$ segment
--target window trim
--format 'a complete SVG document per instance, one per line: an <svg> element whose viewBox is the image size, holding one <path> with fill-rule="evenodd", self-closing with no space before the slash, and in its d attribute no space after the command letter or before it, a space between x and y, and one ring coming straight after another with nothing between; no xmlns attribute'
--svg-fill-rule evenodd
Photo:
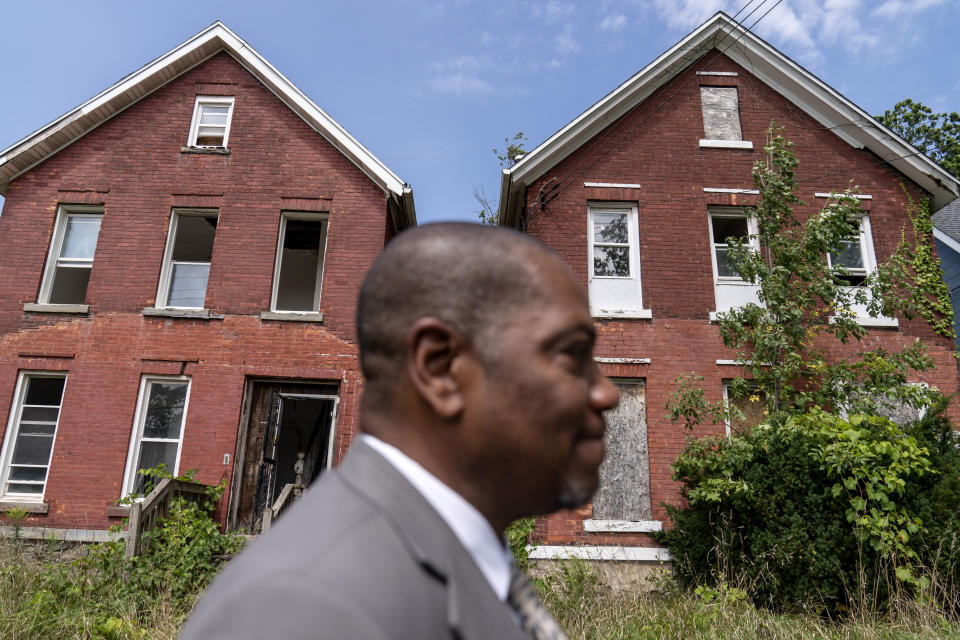
<svg viewBox="0 0 960 640"><path fill-rule="evenodd" d="M235 96L206 96L198 95L196 98L188 136L188 147L200 149L229 149L228 145L229 135L232 123L232 117L235 100ZM228 109L222 145L197 145L196 141L199 133L200 119L201 109L203 105L221 106L226 105Z"/></svg>
<svg viewBox="0 0 960 640"><path fill-rule="evenodd" d="M708 227L710 243L711 265L712 265L714 285L734 285L741 284L751 286L757 286L743 280L741 276L719 276L716 255L717 244L730 245L716 241L714 237L713 224L714 217L723 218L746 218L749 245L756 251L760 251L758 224L757 218L750 208L744 207L726 207L712 206L707 208L708 218Z"/></svg>
<svg viewBox="0 0 960 640"><path fill-rule="evenodd" d="M634 203L610 203L590 202L588 206L588 272L590 279L629 280L640 280L639 242L638 223L638 206ZM595 244L594 239L594 216L598 213L627 213L628 229L628 249L630 272L629 276L599 276L594 274L593 260ZM601 243L601 246L625 246L621 243Z"/></svg>
<svg viewBox="0 0 960 640"><path fill-rule="evenodd" d="M634 201L612 201L590 200L587 204L587 236L588 244L586 253L588 289L590 296L591 313L593 317L639 318L648 319L652 317L652 312L643 306L642 279L642 269L640 251L639 224L639 204ZM630 276L593 276L594 237L594 214L600 212L628 213L628 235L630 242ZM594 278L600 282L611 281L632 281L636 289L636 305L630 307L610 309L597 303L591 291Z"/></svg>
<svg viewBox="0 0 960 640"><path fill-rule="evenodd" d="M181 217L215 217L219 221L219 209L188 208L174 208L171 212L166 244L163 256L155 304L156 309L206 310L206 291L205 291L203 307L190 307L172 306L168 304L173 270L173 262L172 257L178 224ZM180 262L186 264L205 264L212 265L212 258L209 263L193 262ZM213 241L216 242L216 234Z"/></svg>
<svg viewBox="0 0 960 640"><path fill-rule="evenodd" d="M861 255L864 265L862 274L845 268L848 273L867 277L876 270L876 260L872 237L872 231L869 219L869 214L865 212L862 216L856 216L850 223L857 223L859 228L858 237L860 244ZM835 271L830 254L828 251L826 255L827 261L827 267L831 272ZM850 285L849 288L856 288L863 285Z"/></svg>
<svg viewBox="0 0 960 640"><path fill-rule="evenodd" d="M140 445L143 440L142 436L146 418L146 410L149 404L148 391L152 383L157 382L173 381L186 382L187 386L182 419L176 457L175 468L169 471L173 476L178 476L189 407L192 384L191 376L178 375L142 374L130 439L121 492L121 497L129 496L135 486L136 474L136 466L139 461Z"/></svg>
<svg viewBox="0 0 960 640"><path fill-rule="evenodd" d="M60 419L62 413L68 375L67 371L21 370L18 375L2 447L0 447L0 499L28 503L43 503L55 449ZM61 378L65 381L61 395L57 421L54 427L53 439L49 458L46 466L47 472L40 494L29 494L7 493L6 487L16 441L20 430L20 419L24 406L27 386L25 382L27 378Z"/></svg>
<svg viewBox="0 0 960 640"><path fill-rule="evenodd" d="M60 303L50 303L49 299L52 292L56 271L60 265L62 248L65 239L68 222L71 217L91 218L100 218L102 230L103 207L87 205L59 205L56 216L53 233L48 251L40 288L37 299L37 304L48 305L56 305ZM96 248L92 259L68 259L78 264L83 263L89 264L80 268L87 268L92 272L95 256ZM85 304L83 301L75 304Z"/></svg>
<svg viewBox="0 0 960 640"><path fill-rule="evenodd" d="M272 287L270 307L270 312L277 313L291 313L298 314L318 312L322 298L322 285L329 234L329 212L311 212L281 211L278 239L272 283ZM314 292L313 310L307 312L300 310L279 309L277 305L278 291L282 261L282 255L288 220L314 221L323 223L323 241L318 262Z"/></svg>

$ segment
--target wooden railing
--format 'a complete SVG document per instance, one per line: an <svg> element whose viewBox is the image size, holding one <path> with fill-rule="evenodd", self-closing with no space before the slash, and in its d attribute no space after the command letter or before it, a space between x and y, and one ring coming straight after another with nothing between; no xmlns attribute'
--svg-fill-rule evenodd
<svg viewBox="0 0 960 640"><path fill-rule="evenodd" d="M268 531L272 523L295 499L299 498L305 488L304 485L296 483L287 483L283 488L279 496L272 506L268 506L265 510L262 518L261 527L261 534Z"/></svg>
<svg viewBox="0 0 960 640"><path fill-rule="evenodd" d="M161 480L145 499L135 503L130 507L128 530L126 538L126 555L128 559L146 550L150 539L143 536L155 528L159 520L168 514L172 500L177 497L181 497L187 500L199 503L205 499L208 486L203 484L172 478L166 478Z"/></svg>

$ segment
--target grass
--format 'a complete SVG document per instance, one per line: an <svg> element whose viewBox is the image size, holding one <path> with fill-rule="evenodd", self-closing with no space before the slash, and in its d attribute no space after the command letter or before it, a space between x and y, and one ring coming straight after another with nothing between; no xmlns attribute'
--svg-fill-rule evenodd
<svg viewBox="0 0 960 640"><path fill-rule="evenodd" d="M37 543L0 539L0 637L4 640L73 640L79 638L97 640L173 640L193 605L177 604L174 598L157 598L135 602L121 594L117 588L119 577L109 566L93 566L88 562L90 547L53 542Z"/></svg>
<svg viewBox="0 0 960 640"><path fill-rule="evenodd" d="M680 591L669 576L662 576L657 585L659 591L637 594L616 594L606 589L584 563L571 562L565 565L559 574L540 582L543 599L572 640L685 640L692 638L711 640L907 640L960 640L960 621L946 619L934 609L906 602L889 614L855 613L842 621L830 621L812 614L798 615L779 614L756 608L746 601L744 592L734 588L722 591L708 590L693 594Z"/></svg>
<svg viewBox="0 0 960 640"><path fill-rule="evenodd" d="M945 619L932 609L908 603L889 615L865 614L852 616L844 622L831 622L812 615L781 615L753 608L738 589L708 590L695 594L681 592L669 578L660 579L657 593L618 595L606 589L584 563L569 563L550 579L539 581L544 599L572 640L661 640L697 638L723 640L778 640L782 639L845 640L960 640L960 621ZM86 562L90 548L56 543L38 544L0 539L0 638L7 640L69 639L116 640L173 640L199 594L185 601L163 596L135 603L115 589L118 578L112 565Z"/></svg>

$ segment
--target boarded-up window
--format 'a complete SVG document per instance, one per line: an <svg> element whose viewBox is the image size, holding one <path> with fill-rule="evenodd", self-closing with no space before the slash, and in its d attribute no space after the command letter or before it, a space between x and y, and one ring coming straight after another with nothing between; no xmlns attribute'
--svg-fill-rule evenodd
<svg viewBox="0 0 960 640"><path fill-rule="evenodd" d="M615 381L620 393L620 404L614 409L606 412L607 431L605 436L606 456L600 470L600 486L593 502L593 519L640 521L652 519L650 495L648 449L645 404L645 383L641 380L625 381Z"/></svg>
<svg viewBox="0 0 960 640"><path fill-rule="evenodd" d="M727 428L728 435L733 434L741 435L747 433L755 426L764 422L768 418L766 399L766 395L756 389L752 389L739 398L734 398L730 391L730 381L725 381L723 387L724 400L732 407L740 411L731 411Z"/></svg>
<svg viewBox="0 0 960 640"><path fill-rule="evenodd" d="M742 136L739 115L737 87L707 87L700 87L701 95L701 102L704 125L705 138L709 140L742 140Z"/></svg>

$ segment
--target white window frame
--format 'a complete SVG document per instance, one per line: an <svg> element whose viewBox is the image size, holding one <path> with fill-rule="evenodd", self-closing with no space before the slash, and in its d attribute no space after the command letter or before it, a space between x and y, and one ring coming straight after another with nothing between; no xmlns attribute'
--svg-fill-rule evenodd
<svg viewBox="0 0 960 640"><path fill-rule="evenodd" d="M329 231L329 213L293 212L282 212L281 217L275 261L270 310L276 312L287 312L291 310L277 308L278 291L280 279L283 249L288 220L296 220L318 222L323 223L323 241L321 246L316 275L313 307L311 311L315 312L319 309L322 293L322 279L325 262Z"/></svg>
<svg viewBox="0 0 960 640"><path fill-rule="evenodd" d="M0 498L15 500L20 502L43 503L45 494L46 484L48 480L53 457L66 388L68 372L29 370L19 372L2 447L0 451ZM27 378L60 378L64 380L64 385L60 401L57 420L54 430L50 454L46 467L47 471L40 494L30 494L8 493L6 489L14 450L19 435L21 418L27 389ZM33 484L35 481L23 481L27 484Z"/></svg>
<svg viewBox="0 0 960 640"><path fill-rule="evenodd" d="M868 276L876 270L876 260L872 238L872 233L868 213L850 220L851 224L858 224L859 228L858 236L863 264L863 273L849 269L845 269L848 274ZM835 268L832 263L831 255L827 251L827 266L832 272ZM851 285L851 288L857 287L861 285Z"/></svg>
<svg viewBox="0 0 960 640"><path fill-rule="evenodd" d="M168 304L172 276L174 268L174 262L172 258L177 229L180 218L185 217L215 217L219 220L219 211L215 209L192 209L176 208L171 213L168 235L163 259L156 298L156 308L173 309L204 309L206 304L206 292L205 290L204 306L198 307L173 307ZM211 259L211 263L178 261L181 264L213 264ZM216 243L216 233L214 241Z"/></svg>
<svg viewBox="0 0 960 640"><path fill-rule="evenodd" d="M68 222L71 217L82 218L100 218L102 231L102 219L104 212L103 207L76 205L60 205L57 212L54 230L47 256L46 265L38 298L38 304L50 304L50 298L57 269L60 267L92 269L95 257L88 259L65 258L61 257Z"/></svg>
<svg viewBox="0 0 960 640"><path fill-rule="evenodd" d="M136 485L137 473L137 467L139 462L140 446L143 441L143 433L149 401L149 392L152 382L186 382L187 386L181 423L175 464L173 469L166 469L174 476L178 475L189 405L192 381L189 376L143 374L141 380L124 474L121 497L130 495ZM159 439L151 438L146 441L168 442L172 439Z"/></svg>
<svg viewBox="0 0 960 640"><path fill-rule="evenodd" d="M196 96L195 103L189 133L187 147L218 149L228 148L228 143L235 97L231 96ZM196 145L200 123L201 110L204 105L217 106L228 106L226 122L224 129L223 141L221 145Z"/></svg>
<svg viewBox="0 0 960 640"><path fill-rule="evenodd" d="M749 246L755 251L760 251L757 219L750 208L732 207L708 207L708 223L710 242L711 261L715 284L745 284L751 286L756 286L745 282L741 276L719 276L716 253L717 245L730 246L724 242L714 238L713 223L713 218L745 218L747 223L748 241Z"/></svg>
<svg viewBox="0 0 960 640"><path fill-rule="evenodd" d="M628 317L651 318L651 312L643 307L641 270L639 240L638 204L629 202L588 202L587 229L588 248L587 255L587 270L591 304L591 311L594 317ZM594 216L599 213L626 213L628 222L629 260L630 272L628 276L594 276ZM635 302L623 307L611 305L596 301L595 289L600 289L604 281L633 281L631 297L635 297Z"/></svg>

